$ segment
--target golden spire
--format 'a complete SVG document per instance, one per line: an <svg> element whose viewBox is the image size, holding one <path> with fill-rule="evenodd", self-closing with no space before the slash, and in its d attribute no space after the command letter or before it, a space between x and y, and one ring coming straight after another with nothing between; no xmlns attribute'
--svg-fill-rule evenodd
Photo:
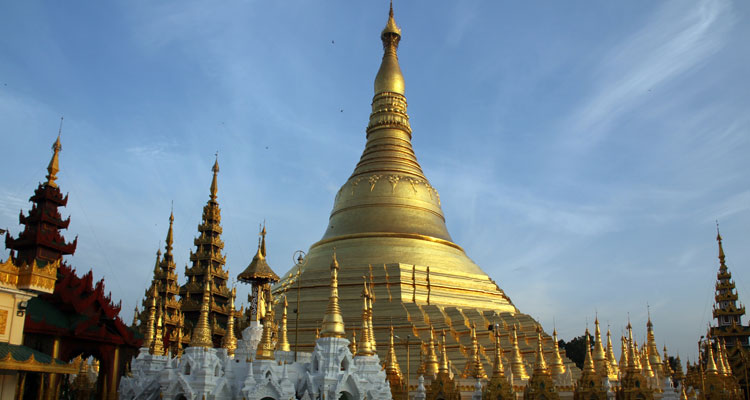
<svg viewBox="0 0 750 400"><path fill-rule="evenodd" d="M511 366L514 379L521 380L527 380L529 377L524 364L521 354L518 342L516 329L518 328L514 325L513 326L510 338L512 346L512 353Z"/></svg>
<svg viewBox="0 0 750 400"><path fill-rule="evenodd" d="M280 339L277 345L278 350L287 352L291 351L290 345L288 340L287 329L287 312L288 304L286 294L283 299L283 308L281 326L281 332Z"/></svg>
<svg viewBox="0 0 750 400"><path fill-rule="evenodd" d="M706 373L709 374L717 374L718 370L714 359L712 346L709 340L706 344L707 354L707 362Z"/></svg>
<svg viewBox="0 0 750 400"><path fill-rule="evenodd" d="M356 331L354 328L352 331L352 338L350 342L349 348L352 355L356 355L358 350L357 349L356 335Z"/></svg>
<svg viewBox="0 0 750 400"><path fill-rule="evenodd" d="M190 345L192 347L200 347L209 348L213 347L213 342L211 336L211 328L209 324L209 308L211 300L210 299L210 280L206 279L204 286L203 296L202 300L199 319L196 325L193 329Z"/></svg>
<svg viewBox="0 0 750 400"><path fill-rule="evenodd" d="M327 308L323 319L321 337L330 337L345 338L345 328L343 319L339 305L338 286L338 277L339 265L336 256L335 250L334 250L330 267L331 273L330 294Z"/></svg>
<svg viewBox="0 0 750 400"><path fill-rule="evenodd" d="M553 375L561 375L565 373L566 369L560 353L559 348L558 339L556 329L553 329L553 358L551 364L550 362L551 371Z"/></svg>
<svg viewBox="0 0 750 400"><path fill-rule="evenodd" d="M595 319L595 337L594 350L592 355L595 367L598 373L603 376L609 376L609 366L607 361L602 339L598 318L598 315Z"/></svg>
<svg viewBox="0 0 750 400"><path fill-rule="evenodd" d="M389 347L388 352L386 358L386 364L385 369L387 378L393 387L395 381L402 382L403 376L400 367L398 363L395 351L394 340L394 334L393 325L390 328L390 334Z"/></svg>
<svg viewBox="0 0 750 400"><path fill-rule="evenodd" d="M139 310L137 305L136 304L134 311L134 316L133 321L131 326L135 328L138 324L138 318Z"/></svg>
<svg viewBox="0 0 750 400"><path fill-rule="evenodd" d="M154 279L156 278L156 274L158 274L161 269L160 267L161 257L161 253L160 249L157 249L156 255L156 259L154 269Z"/></svg>
<svg viewBox="0 0 750 400"><path fill-rule="evenodd" d="M449 364L449 360L447 355L446 340L446 335L445 330L442 330L441 337L441 347L440 364L438 373L450 374Z"/></svg>
<svg viewBox="0 0 750 400"><path fill-rule="evenodd" d="M236 313L235 306L236 288L233 287L231 293L229 305L229 312L227 320L227 325L226 332L222 339L222 347L226 349L229 356L233 356L237 347L237 341L236 336L234 331L235 313Z"/></svg>
<svg viewBox="0 0 750 400"><path fill-rule="evenodd" d="M260 252L264 258L265 256L266 258L266 238L267 230L266 232L265 220L262 229L260 233L261 237Z"/></svg>
<svg viewBox="0 0 750 400"><path fill-rule="evenodd" d="M723 376L727 375L726 366L720 340L718 337L716 340L716 361L718 373Z"/></svg>
<svg viewBox="0 0 750 400"><path fill-rule="evenodd" d="M357 349L356 355L361 356L370 356L375 354L375 350L371 346L372 342L369 338L370 331L368 327L369 322L368 313L369 315L368 300L368 287L366 278L363 275L363 288L362 295L363 301L360 340L361 343Z"/></svg>
<svg viewBox="0 0 750 400"><path fill-rule="evenodd" d="M662 370L664 374L664 376L672 376L673 374L669 361L669 356L668 356L666 344L663 347L664 362L662 368Z"/></svg>
<svg viewBox="0 0 750 400"><path fill-rule="evenodd" d="M261 337L256 350L256 360L274 360L275 358L274 352L276 348L273 342L273 338L275 330L274 323L274 313L272 295L270 290L268 290L266 298L266 313L263 322L263 328Z"/></svg>
<svg viewBox="0 0 750 400"><path fill-rule="evenodd" d="M727 376L732 376L733 374L732 370L731 365L728 359L728 353L725 342L722 338L721 341L721 346L723 354L723 358L725 365L725 369Z"/></svg>
<svg viewBox="0 0 750 400"><path fill-rule="evenodd" d="M650 308L648 313L647 330L647 344L649 363L652 368L654 373L659 373L662 369L662 361L660 356L658 350L655 339L653 324L650 317Z"/></svg>
<svg viewBox="0 0 750 400"><path fill-rule="evenodd" d="M584 363L584 367L583 372L586 373L597 373L593 360L590 343L590 335L587 327L585 334L586 342L585 347L586 351Z"/></svg>
<svg viewBox="0 0 750 400"><path fill-rule="evenodd" d="M541 327L537 325L537 342L536 357L534 369L534 374L541 374L548 375L549 373L543 352L543 344L541 332L542 332Z"/></svg>
<svg viewBox="0 0 750 400"><path fill-rule="evenodd" d="M654 377L655 373L651 365L650 358L650 352L647 344L644 344L642 351L641 357L642 363L642 369L645 375L649 377Z"/></svg>
<svg viewBox="0 0 750 400"><path fill-rule="evenodd" d="M217 175L219 171L218 156L218 151L216 154L216 159L214 164L212 168L213 175L212 182L210 188L210 201L215 202L217 197L218 187L217 179Z"/></svg>
<svg viewBox="0 0 750 400"><path fill-rule="evenodd" d="M371 278L367 294L368 310L368 331L369 329L368 337L370 340L370 345L373 351L373 352L377 352L377 347L374 329L373 319L374 311L374 305L373 307L374 299L374 286Z"/></svg>
<svg viewBox="0 0 750 400"><path fill-rule="evenodd" d="M627 341L625 337L623 335L621 338L621 356L619 362L619 368L622 374L623 373L627 370L629 364L628 351Z"/></svg>
<svg viewBox="0 0 750 400"><path fill-rule="evenodd" d="M500 342L499 334L495 333L495 343L494 362L493 367L492 378L504 376L504 368L502 360L502 350Z"/></svg>
<svg viewBox="0 0 750 400"><path fill-rule="evenodd" d="M606 355L607 361L609 364L610 379L616 378L619 372L618 367L617 361L613 351L613 346L610 331L608 327L607 334L607 338Z"/></svg>
<svg viewBox="0 0 750 400"><path fill-rule="evenodd" d="M61 131L62 126L63 118L61 117L60 127L57 138L52 147L53 155L48 166L47 170L48 172L46 185L52 187L57 187L57 184L55 182L57 178L56 174L59 172L59 153L62 149L60 141Z"/></svg>
<svg viewBox="0 0 750 400"><path fill-rule="evenodd" d="M153 338L155 334L155 325L156 321L155 317L156 311L156 299L154 295L153 290L151 290L149 307L148 310L148 318L146 326L146 330L144 336L144 340L142 346L150 349L153 342Z"/></svg>
<svg viewBox="0 0 750 400"><path fill-rule="evenodd" d="M154 332L154 338L151 344L150 353L154 355L158 355L160 356L164 354L163 337L163 303L157 308L156 326Z"/></svg>
<svg viewBox="0 0 750 400"><path fill-rule="evenodd" d="M401 95L405 95L404 86L404 79L398 61L397 51L401 36L401 30L396 24L394 16L392 4L389 11L389 17L386 25L381 34L381 39L383 43L384 53L383 59L379 70L375 78L374 91L376 95L382 93L397 93Z"/></svg>
<svg viewBox="0 0 750 400"><path fill-rule="evenodd" d="M165 257L166 259L168 255L171 257L173 248L173 223L174 219L173 212L172 210L170 213L169 221L169 225L168 232L166 237L165 252Z"/></svg>
<svg viewBox="0 0 750 400"><path fill-rule="evenodd" d="M719 249L719 253L718 257L720 261L720 268L726 269L725 260L725 256L722 243L722 238L719 231L719 226L717 221L717 236L716 241L717 239Z"/></svg>
<svg viewBox="0 0 750 400"><path fill-rule="evenodd" d="M467 377L471 377L475 379L487 379L487 375L484 369L482 362L480 358L478 342L477 340L475 324L472 323L471 330L471 339L472 345L471 354L467 361L467 364L465 369Z"/></svg>
<svg viewBox="0 0 750 400"><path fill-rule="evenodd" d="M184 319L184 315L179 308L177 311L177 317L178 323L176 327L176 356L180 358L183 353L183 345L182 343L183 339Z"/></svg>
<svg viewBox="0 0 750 400"><path fill-rule="evenodd" d="M428 344L427 355L425 362L425 374L432 376L437 375L439 368L439 363L435 348L436 345L434 337L434 330L432 325L430 325L430 335Z"/></svg>
<svg viewBox="0 0 750 400"><path fill-rule="evenodd" d="M628 340L627 338L628 346L628 370L635 372L639 372L641 371L640 367L636 353L637 349L636 350L637 345L634 340L632 334L632 327L629 321L627 326L628 336Z"/></svg>

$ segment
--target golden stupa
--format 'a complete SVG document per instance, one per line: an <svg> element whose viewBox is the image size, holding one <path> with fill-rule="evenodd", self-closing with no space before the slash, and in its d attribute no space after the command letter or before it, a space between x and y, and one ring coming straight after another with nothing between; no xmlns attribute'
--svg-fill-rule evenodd
<svg viewBox="0 0 750 400"><path fill-rule="evenodd" d="M285 274L273 290L278 294L288 290L291 309L296 308L296 290L300 291L299 350L309 352L329 299L330 264L334 251L340 265L338 276L338 295L346 329L357 329L361 326L362 278L367 277L374 300L372 317L378 354L384 359L388 350L390 326L395 328L397 356L406 367L406 337L410 336L410 375L413 380L419 367L420 341L428 342L431 328L448 331L447 348L455 372L460 372L471 352L471 325L476 324L481 358L486 368L491 371L494 337L487 327L497 324L502 331L502 348L512 349L507 332L515 325L523 357L532 365L534 359L537 323L527 315L520 313L505 293L452 239L447 230L438 192L424 175L411 144L412 133L407 112L404 78L399 65L397 51L401 35L391 9L386 26L381 35L384 51L380 68L375 78L372 111L367 127L365 149L352 174L336 194L328 225L321 240L311 245L304 260ZM552 355L552 338L544 333L544 351ZM292 319L289 328L291 333L296 327Z"/></svg>

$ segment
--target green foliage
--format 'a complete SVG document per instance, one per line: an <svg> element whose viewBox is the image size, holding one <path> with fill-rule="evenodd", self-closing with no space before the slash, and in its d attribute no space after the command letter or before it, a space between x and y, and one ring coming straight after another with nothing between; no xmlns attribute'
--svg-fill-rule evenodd
<svg viewBox="0 0 750 400"><path fill-rule="evenodd" d="M561 339L558 343L559 347L565 350L566 356L575 363L578 368L582 369L585 359L586 352L585 345L586 341L585 334L571 339L568 343ZM589 334L590 345L593 350L593 337Z"/></svg>

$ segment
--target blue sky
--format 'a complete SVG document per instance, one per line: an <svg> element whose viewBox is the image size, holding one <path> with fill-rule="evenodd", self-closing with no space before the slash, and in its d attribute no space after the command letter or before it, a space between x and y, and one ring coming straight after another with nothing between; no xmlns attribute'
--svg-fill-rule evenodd
<svg viewBox="0 0 750 400"><path fill-rule="evenodd" d="M743 301L750 298L750 179L750 113L750 49L750 4L739 1L519 2L402 0L395 3L396 18L404 33L399 53L405 79L416 152L424 171L440 193L451 236L511 297L517 306L552 330L553 318L562 339L580 335L596 314L619 336L629 315L643 340L648 302L660 345L666 341L672 352L695 358L695 343L709 321L717 266L714 221L719 218L729 265ZM65 115L59 184L71 197L65 215L73 216L67 238L79 235L78 251L69 263L104 278L115 300L123 299L123 318L128 321L150 278L155 252L166 234L171 201L175 212L175 256L181 276L208 194L214 153L218 150L221 167L219 182L228 267L233 277L248 264L256 247L258 224L267 221L269 262L280 274L290 267L294 250L307 248L322 236L335 193L353 169L363 149L373 81L382 53L379 34L387 18L387 2L143 1L95 4L6 2L0 7L0 124L4 152L0 160L0 225L18 234L18 213L44 174L61 115Z"/></svg>

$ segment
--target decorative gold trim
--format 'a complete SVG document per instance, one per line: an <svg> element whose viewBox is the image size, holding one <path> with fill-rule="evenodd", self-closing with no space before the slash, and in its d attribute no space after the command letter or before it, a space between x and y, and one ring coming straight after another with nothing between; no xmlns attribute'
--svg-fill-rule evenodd
<svg viewBox="0 0 750 400"><path fill-rule="evenodd" d="M416 239L445 245L456 249L464 253L464 249L460 246L452 242L442 239L430 236L418 234L408 233L382 232L362 232L364 233L347 234L321 240L311 245L311 249L331 242L343 240L367 238L373 237L396 238Z"/></svg>
<svg viewBox="0 0 750 400"><path fill-rule="evenodd" d="M14 360L9 352L3 359L0 359L0 370L8 370L38 372L50 373L73 374L77 373L78 371L75 364L67 364L63 365L55 364L46 364L36 361L33 354L25 361Z"/></svg>

